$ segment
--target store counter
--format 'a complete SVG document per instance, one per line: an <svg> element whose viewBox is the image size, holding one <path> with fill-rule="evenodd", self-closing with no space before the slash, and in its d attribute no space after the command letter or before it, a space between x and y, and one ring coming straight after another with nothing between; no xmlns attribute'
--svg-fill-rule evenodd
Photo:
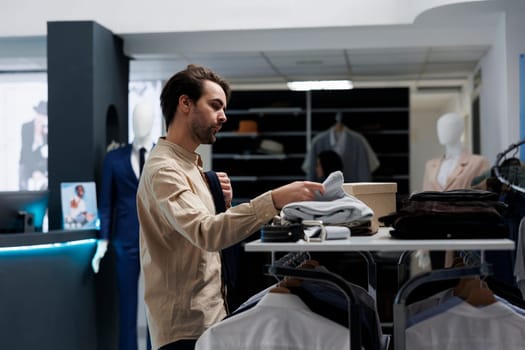
<svg viewBox="0 0 525 350"><path fill-rule="evenodd" d="M97 230L80 230L76 231L54 231L46 233L0 234L0 349L63 349L90 350L99 348L97 337L97 313L95 279L91 267L91 259L96 248Z"/></svg>

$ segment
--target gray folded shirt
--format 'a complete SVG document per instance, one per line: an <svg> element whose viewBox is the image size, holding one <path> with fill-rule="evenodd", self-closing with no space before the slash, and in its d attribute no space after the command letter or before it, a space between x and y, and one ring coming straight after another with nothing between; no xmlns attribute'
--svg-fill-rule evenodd
<svg viewBox="0 0 525 350"><path fill-rule="evenodd" d="M323 182L326 190L324 195L317 194L315 201L306 201L289 203L282 208L280 215L282 219L292 222L299 222L303 220L321 220L324 225L338 225L347 224L356 221L362 221L371 220L373 216L373 212L371 208L355 197L344 192L343 186L343 174L339 170L330 174L327 179Z"/></svg>

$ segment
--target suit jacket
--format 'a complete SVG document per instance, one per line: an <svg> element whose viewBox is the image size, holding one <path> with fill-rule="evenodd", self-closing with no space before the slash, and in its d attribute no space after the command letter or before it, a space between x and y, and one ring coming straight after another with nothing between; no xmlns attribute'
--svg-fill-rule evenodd
<svg viewBox="0 0 525 350"><path fill-rule="evenodd" d="M467 189L472 188L471 184L472 180L490 168L490 164L486 158L480 155L475 155L467 152L463 152L456 166L447 179L447 181L443 188L438 182L437 178L441 164L444 158L442 157L431 159L426 163L424 179L423 180L423 191L443 191L457 189Z"/></svg>
<svg viewBox="0 0 525 350"><path fill-rule="evenodd" d="M132 169L131 160L132 145L129 144L120 148L108 152L104 160L103 169L102 184L99 208L100 222L100 238L110 240L113 244L117 244L128 247L139 247L139 226L136 203L136 197L139 180Z"/></svg>

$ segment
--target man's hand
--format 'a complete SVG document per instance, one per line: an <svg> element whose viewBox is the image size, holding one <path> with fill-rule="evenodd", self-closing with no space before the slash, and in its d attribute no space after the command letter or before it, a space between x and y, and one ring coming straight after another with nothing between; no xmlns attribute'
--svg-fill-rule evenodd
<svg viewBox="0 0 525 350"><path fill-rule="evenodd" d="M230 209L233 196L233 191L230 180L228 176L225 172L216 172L216 174L220 182L222 191L223 191L223 195L225 200L226 207Z"/></svg>
<svg viewBox="0 0 525 350"><path fill-rule="evenodd" d="M310 201L315 199L316 192L322 195L325 191L325 187L322 183L306 181L297 181L280 187L272 191L272 197L274 204L275 208L279 210L285 205L293 202L306 201Z"/></svg>

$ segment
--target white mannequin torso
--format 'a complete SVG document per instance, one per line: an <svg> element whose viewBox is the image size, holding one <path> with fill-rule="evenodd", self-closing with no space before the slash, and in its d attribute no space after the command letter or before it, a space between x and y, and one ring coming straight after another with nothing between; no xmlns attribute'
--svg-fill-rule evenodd
<svg viewBox="0 0 525 350"><path fill-rule="evenodd" d="M147 158L153 146L153 142L151 139L151 134L154 117L154 111L150 104L144 103L138 103L135 107L133 113L133 124L134 138L132 145L131 159L130 159L132 168L137 178L140 176L139 163L139 156L141 147L146 149L145 158Z"/></svg>
<svg viewBox="0 0 525 350"><path fill-rule="evenodd" d="M437 177L438 183L443 187L445 187L448 178L458 164L458 161L464 149L461 139L464 129L464 123L462 117L455 113L447 113L439 118L437 124L437 131L439 142L445 146L445 154L440 167Z"/></svg>

